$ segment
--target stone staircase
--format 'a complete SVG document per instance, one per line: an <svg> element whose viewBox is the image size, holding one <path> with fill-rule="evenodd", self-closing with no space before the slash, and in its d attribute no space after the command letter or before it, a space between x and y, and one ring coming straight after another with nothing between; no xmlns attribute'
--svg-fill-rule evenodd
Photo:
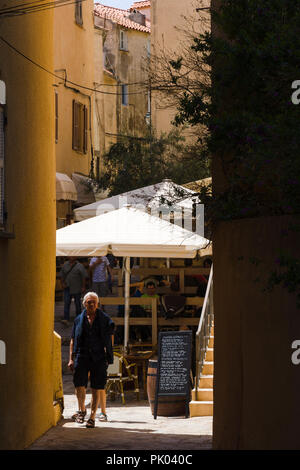
<svg viewBox="0 0 300 470"><path fill-rule="evenodd" d="M198 396L196 401L196 392L194 388L192 391L192 399L189 405L190 411L190 417L203 416L213 416L213 382L214 364L213 360L214 342L214 327L212 324L208 347L206 354L203 369L200 378L198 388Z"/></svg>

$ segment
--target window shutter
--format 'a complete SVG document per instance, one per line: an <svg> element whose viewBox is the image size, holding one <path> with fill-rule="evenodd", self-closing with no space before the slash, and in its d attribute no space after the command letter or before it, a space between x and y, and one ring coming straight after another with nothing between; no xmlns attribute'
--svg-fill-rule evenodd
<svg viewBox="0 0 300 470"><path fill-rule="evenodd" d="M125 31L121 30L120 33L120 49L126 51L128 50L128 42L127 35Z"/></svg>
<svg viewBox="0 0 300 470"><path fill-rule="evenodd" d="M126 105L127 106L129 101L128 100L128 85L122 85L122 105Z"/></svg>
<svg viewBox="0 0 300 470"><path fill-rule="evenodd" d="M79 124L80 126L79 119L79 108L78 104L74 99L73 101L73 131L72 148L75 150L80 150L79 139L80 139L79 130Z"/></svg>
<svg viewBox="0 0 300 470"><path fill-rule="evenodd" d="M3 225L4 223L4 110L2 106L0 106L0 224Z"/></svg>
<svg viewBox="0 0 300 470"><path fill-rule="evenodd" d="M55 92L55 141L57 144L58 140L58 94L59 93Z"/></svg>
<svg viewBox="0 0 300 470"><path fill-rule="evenodd" d="M82 25L83 24L82 9L82 1L80 0L76 0L75 3L75 20L78 25Z"/></svg>
<svg viewBox="0 0 300 470"><path fill-rule="evenodd" d="M83 109L84 111L84 127L83 144L84 142L83 149L84 153L87 153L88 143L88 109L85 105Z"/></svg>

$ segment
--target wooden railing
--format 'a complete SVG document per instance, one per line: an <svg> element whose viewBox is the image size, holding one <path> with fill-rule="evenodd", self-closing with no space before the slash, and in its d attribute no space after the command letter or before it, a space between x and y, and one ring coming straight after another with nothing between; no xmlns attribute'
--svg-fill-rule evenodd
<svg viewBox="0 0 300 470"><path fill-rule="evenodd" d="M211 328L214 319L213 298L213 267L212 265L210 272L208 283L205 296L198 327L196 334L196 368L195 387L196 401L198 398L198 387L200 378L203 368L205 358L210 338Z"/></svg>
<svg viewBox="0 0 300 470"><path fill-rule="evenodd" d="M156 298L151 299L150 297L130 297L130 305L137 305L142 306L147 305L151 305L151 316L147 317L129 317L129 325L152 325L152 343L154 347L157 343L158 327L179 326L197 326L199 322L199 317L176 317L172 319L165 319L157 315L158 311L158 299ZM125 305L125 297L101 297L101 304L105 306L114 305ZM194 306L200 308L203 304L205 298L197 297L186 298L186 306ZM113 316L111 317L115 324L116 325L124 326L124 317Z"/></svg>
<svg viewBox="0 0 300 470"><path fill-rule="evenodd" d="M131 270L131 276L138 276L143 279L149 276L179 276L179 293L195 293L198 287L191 287L185 286L185 276L190 276L199 274L208 276L211 269L207 268L183 267L179 267L175 268L140 268ZM123 273L122 269L118 268L114 268L113 273L118 279L118 294L120 298L123 294ZM158 287L158 293L164 293L166 289L162 287Z"/></svg>

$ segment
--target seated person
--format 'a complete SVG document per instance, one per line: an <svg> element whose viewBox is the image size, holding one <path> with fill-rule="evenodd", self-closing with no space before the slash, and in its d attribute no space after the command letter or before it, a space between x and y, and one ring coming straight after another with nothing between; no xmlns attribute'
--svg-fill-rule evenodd
<svg viewBox="0 0 300 470"><path fill-rule="evenodd" d="M134 328L134 332L137 340L141 341L145 341L150 340L151 342L151 327L147 325L139 326ZM143 298L155 298L159 299L159 295L156 292L156 286L154 281L150 280L146 284L146 292L141 295L139 290L137 288L136 296ZM152 308L151 304L146 305L134 306L132 312L133 316L144 317L152 317Z"/></svg>
<svg viewBox="0 0 300 470"><path fill-rule="evenodd" d="M156 292L156 287L155 283L151 280L146 283L146 292L142 294L141 298L155 298L159 299L159 295ZM144 310L146 314L145 316L151 316L152 310L151 304L147 304L149 305L143 305L142 307Z"/></svg>

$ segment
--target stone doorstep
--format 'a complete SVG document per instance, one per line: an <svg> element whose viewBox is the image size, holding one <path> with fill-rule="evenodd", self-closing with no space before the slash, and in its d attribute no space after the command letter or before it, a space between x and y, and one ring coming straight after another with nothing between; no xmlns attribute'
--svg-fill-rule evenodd
<svg viewBox="0 0 300 470"><path fill-rule="evenodd" d="M213 402L211 401L191 401L189 404L190 413L190 417L209 416L213 416Z"/></svg>
<svg viewBox="0 0 300 470"><path fill-rule="evenodd" d="M206 353L205 360L209 362L213 362L214 358L214 352L213 348L208 348Z"/></svg>
<svg viewBox="0 0 300 470"><path fill-rule="evenodd" d="M213 388L213 375L207 375L205 376L201 376L199 380L199 388Z"/></svg>
<svg viewBox="0 0 300 470"><path fill-rule="evenodd" d="M209 401L213 401L213 389L211 388L203 388L199 389L198 387L197 393L197 397L198 399L196 400L196 391L194 388L192 391L192 401Z"/></svg>
<svg viewBox="0 0 300 470"><path fill-rule="evenodd" d="M214 363L211 361L205 361L203 367L202 374L205 375L212 375L214 371Z"/></svg>

